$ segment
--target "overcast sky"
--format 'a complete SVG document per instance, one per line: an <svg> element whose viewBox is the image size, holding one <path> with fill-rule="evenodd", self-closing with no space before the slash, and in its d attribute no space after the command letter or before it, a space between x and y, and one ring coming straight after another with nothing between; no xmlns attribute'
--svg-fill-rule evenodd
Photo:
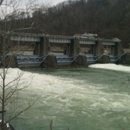
<svg viewBox="0 0 130 130"><path fill-rule="evenodd" d="M67 1L65 0L19 0L18 7L16 3L15 5L20 9L25 9L28 2L35 1L36 4L41 5L39 4L43 5L41 4L52 6L56 5L64 1ZM11 14L9 13L13 12L13 6L5 6L6 1L7 1L7 3L11 1L11 0L4 0L4 2L2 6L0 8L0 16L3 16L1 15L6 16L7 14ZM13 5L14 3L11 4ZM18 0L16 0L17 2Z"/></svg>
<svg viewBox="0 0 130 130"><path fill-rule="evenodd" d="M66 0L37 0L39 4L40 3L46 4L55 5L64 1Z"/></svg>

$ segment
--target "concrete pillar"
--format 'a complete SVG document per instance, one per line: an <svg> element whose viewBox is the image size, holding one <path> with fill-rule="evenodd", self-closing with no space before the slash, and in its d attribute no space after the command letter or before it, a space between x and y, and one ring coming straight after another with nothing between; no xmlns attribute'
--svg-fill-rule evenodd
<svg viewBox="0 0 130 130"><path fill-rule="evenodd" d="M2 54L3 44L3 39L1 35L0 37L0 54Z"/></svg>
<svg viewBox="0 0 130 130"><path fill-rule="evenodd" d="M90 54L96 55L96 45L92 45L91 49L92 47L92 52Z"/></svg>
<svg viewBox="0 0 130 130"><path fill-rule="evenodd" d="M122 54L124 53L122 46L123 45L119 42L114 43L116 44L115 47L115 56L119 56L118 57ZM116 63L121 63L121 64L125 62L125 55L121 57L120 58Z"/></svg>
<svg viewBox="0 0 130 130"><path fill-rule="evenodd" d="M80 66L78 67L82 66L87 67L88 65L86 58L86 56L84 55L79 55L72 63L71 65L76 67Z"/></svg>
<svg viewBox="0 0 130 130"><path fill-rule="evenodd" d="M51 51L50 42L49 41L49 37L43 37L43 39L41 45L41 55L45 55Z"/></svg>
<svg viewBox="0 0 130 130"><path fill-rule="evenodd" d="M96 48L94 53L95 53L96 56L103 54L104 52L103 44L102 44L101 40L100 40L96 41L95 49Z"/></svg>
<svg viewBox="0 0 130 130"><path fill-rule="evenodd" d="M46 59L41 63L41 67L44 68L58 68L56 57L53 55L48 55Z"/></svg>
<svg viewBox="0 0 130 130"><path fill-rule="evenodd" d="M34 55L40 55L40 43L35 43Z"/></svg>
<svg viewBox="0 0 130 130"><path fill-rule="evenodd" d="M15 55L9 55L11 56L7 56L7 57L3 59L2 63L2 67L3 66L7 68L11 67L14 68L18 67L17 58L17 56Z"/></svg>
<svg viewBox="0 0 130 130"><path fill-rule="evenodd" d="M7 37L0 36L0 54L3 55L4 55L11 51L11 46L12 48L10 37L9 36Z"/></svg>
<svg viewBox="0 0 130 130"><path fill-rule="evenodd" d="M50 52L50 47L49 38L47 37L42 37L40 43L36 43L35 48L34 54L42 56L45 55Z"/></svg>
<svg viewBox="0 0 130 130"><path fill-rule="evenodd" d="M98 40L96 44L96 56L99 56L101 56L101 57L100 60L99 58L97 62L100 63L110 63L110 59L108 55L104 55L102 56L101 55L104 53L104 48L101 40Z"/></svg>
<svg viewBox="0 0 130 130"><path fill-rule="evenodd" d="M127 53L124 58L125 58L124 61L125 59L125 64L129 64L130 66L130 54L128 53Z"/></svg>
<svg viewBox="0 0 130 130"><path fill-rule="evenodd" d="M73 56L78 55L80 51L80 49L79 40L76 38L74 38L71 43L70 48L70 55Z"/></svg>
<svg viewBox="0 0 130 130"><path fill-rule="evenodd" d="M64 55L70 55L70 44L66 44L64 51Z"/></svg>
<svg viewBox="0 0 130 130"><path fill-rule="evenodd" d="M119 42L114 43L116 44L115 47L115 54L116 56L120 56L123 52L122 44Z"/></svg>
<svg viewBox="0 0 130 130"><path fill-rule="evenodd" d="M111 46L111 54L114 55L115 55L115 48L116 50L115 46Z"/></svg>

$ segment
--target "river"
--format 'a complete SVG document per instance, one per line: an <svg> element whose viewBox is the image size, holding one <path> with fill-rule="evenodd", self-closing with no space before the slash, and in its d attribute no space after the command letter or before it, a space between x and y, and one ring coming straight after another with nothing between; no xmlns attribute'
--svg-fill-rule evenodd
<svg viewBox="0 0 130 130"><path fill-rule="evenodd" d="M30 109L23 113L16 119L12 123L15 127L16 130L50 130L50 121L53 120L53 130L130 130L130 71L130 67L121 65L109 64L95 64L90 66L87 68L75 68L52 70L34 70L30 72L25 70L24 75L30 79L31 79L31 85L24 91L20 94L19 103L22 104L21 109L25 107L27 103L27 99L31 102L40 96L38 100ZM19 69L10 69L10 74L16 74ZM15 108L17 104L8 109L10 110Z"/></svg>

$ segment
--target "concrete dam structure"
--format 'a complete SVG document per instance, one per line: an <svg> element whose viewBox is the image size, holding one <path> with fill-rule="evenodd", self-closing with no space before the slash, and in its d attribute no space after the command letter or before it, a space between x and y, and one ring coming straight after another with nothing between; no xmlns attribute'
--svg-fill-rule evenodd
<svg viewBox="0 0 130 130"><path fill-rule="evenodd" d="M0 63L2 68L2 66L9 67L31 67L52 68L59 68L62 66L87 67L89 63L90 64L99 63L114 63L121 62L123 59L124 54L122 49L121 42L118 38L110 39L106 39L98 38L96 34L86 34L70 36L65 36L53 35L43 34L21 33L12 33L14 34L10 34L5 38L1 33L0 36Z"/></svg>

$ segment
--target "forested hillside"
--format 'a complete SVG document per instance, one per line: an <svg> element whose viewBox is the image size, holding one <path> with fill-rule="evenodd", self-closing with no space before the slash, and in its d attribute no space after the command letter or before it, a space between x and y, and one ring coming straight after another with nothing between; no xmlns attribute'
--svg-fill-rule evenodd
<svg viewBox="0 0 130 130"><path fill-rule="evenodd" d="M34 10L32 14L27 17L24 16L24 12L22 12L20 16L17 20L13 17L12 16L8 17L14 22L18 24L15 24L14 28L18 27L21 24L25 26L26 28L33 20L33 25L36 29L30 31L32 31L37 33L39 32L58 35L71 35L83 33L94 33L98 34L99 37L110 38L117 37L122 40L122 44L127 45L130 41L130 0L78 0L74 0L76 1L69 0L68 2L64 2L59 4L59 5L52 7L41 6L41 7Z"/></svg>

